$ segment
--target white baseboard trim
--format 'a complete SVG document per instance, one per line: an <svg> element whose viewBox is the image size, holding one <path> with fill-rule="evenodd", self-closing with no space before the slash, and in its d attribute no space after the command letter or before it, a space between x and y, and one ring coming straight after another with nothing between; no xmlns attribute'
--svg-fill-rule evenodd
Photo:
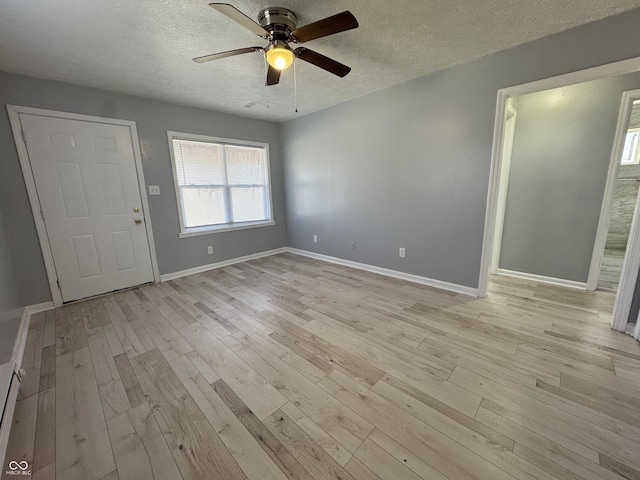
<svg viewBox="0 0 640 480"><path fill-rule="evenodd" d="M412 282L448 291L475 297L478 297L478 289L402 272L366 264L351 261L307 251L288 247L285 247L272 250L235 258L215 263L200 266L180 271L162 275L160 277L161 282L164 282L182 277L236 264L251 260L262 258L287 252L311 258L375 273Z"/></svg>
<svg viewBox="0 0 640 480"><path fill-rule="evenodd" d="M54 305L52 301L48 301L50 302L45 302L37 304L26 306L25 309L28 313L32 315L33 314L42 312L50 310L54 308Z"/></svg>
<svg viewBox="0 0 640 480"><path fill-rule="evenodd" d="M22 364L29 328L31 316L34 314L52 309L54 307L53 302L45 302L39 304L31 305L24 307L21 317L10 361L6 364L2 365L0 379L0 399L2 406L0 428L0 458L4 464L4 459L6 452L11 425L15 408L20 381L23 374L22 369Z"/></svg>
<svg viewBox="0 0 640 480"><path fill-rule="evenodd" d="M22 361L24 353L30 321L30 319L33 314L43 312L54 308L53 302L51 301L37 304L26 306L23 311L21 318L17 336L15 341L11 359L13 363L16 373L21 367Z"/></svg>
<svg viewBox="0 0 640 480"><path fill-rule="evenodd" d="M421 276L361 263L298 249L294 248L287 248L287 252L319 260L350 267L374 273L440 289L452 292L466 295L476 297L478 296L478 289L470 287L437 280Z"/></svg>
<svg viewBox="0 0 640 480"><path fill-rule="evenodd" d="M540 275L521 272L498 268L496 274L538 282L580 290L586 290L587 285L586 282L579 282Z"/></svg>
<svg viewBox="0 0 640 480"><path fill-rule="evenodd" d="M285 247L257 253L245 256L235 258L215 263L200 266L180 271L162 275L160 275L160 281L164 282L186 276L224 267L247 261L266 257L287 252L287 248Z"/></svg>
<svg viewBox="0 0 640 480"><path fill-rule="evenodd" d="M9 439L20 383L19 377L15 374L10 362L0 366L0 398L1 402L0 419L0 465L4 466L4 464Z"/></svg>
<svg viewBox="0 0 640 480"><path fill-rule="evenodd" d="M28 307L25 307L21 318L12 354L11 361L13 364L13 368L17 373L21 367L23 357L30 323L31 313L28 309Z"/></svg>

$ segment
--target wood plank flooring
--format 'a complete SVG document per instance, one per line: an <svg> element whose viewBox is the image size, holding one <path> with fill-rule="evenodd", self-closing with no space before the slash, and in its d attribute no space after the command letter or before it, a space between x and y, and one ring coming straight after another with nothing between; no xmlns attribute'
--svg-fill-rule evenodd
<svg viewBox="0 0 640 480"><path fill-rule="evenodd" d="M27 461L34 479L85 480L101 479L324 480L579 480L640 480L640 345L634 339L609 329L613 293L569 290L505 277L492 278L488 298L476 299L288 254L283 254L85 301L33 316L25 348L24 376L6 460Z"/></svg>

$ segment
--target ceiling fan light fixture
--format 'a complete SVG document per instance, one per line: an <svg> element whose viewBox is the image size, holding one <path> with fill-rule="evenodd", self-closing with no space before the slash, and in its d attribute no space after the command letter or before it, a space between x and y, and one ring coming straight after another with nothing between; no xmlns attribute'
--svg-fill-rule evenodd
<svg viewBox="0 0 640 480"><path fill-rule="evenodd" d="M281 72L289 67L298 59L313 65L339 77L344 77L351 71L349 67L321 54L303 47L291 48L289 44L298 44L357 28L358 22L351 12L347 11L298 27L296 14L287 8L277 7L271 7L264 9L258 14L258 23L233 6L228 3L209 3L212 8L269 42L266 47L257 46L237 49L197 57L192 60L198 63L202 63L248 53L262 51L267 62L265 86L275 85L279 83Z"/></svg>
<svg viewBox="0 0 640 480"><path fill-rule="evenodd" d="M291 66L294 60L295 55L285 42L280 41L276 41L267 48L266 53L267 62L274 68L278 70L284 70Z"/></svg>

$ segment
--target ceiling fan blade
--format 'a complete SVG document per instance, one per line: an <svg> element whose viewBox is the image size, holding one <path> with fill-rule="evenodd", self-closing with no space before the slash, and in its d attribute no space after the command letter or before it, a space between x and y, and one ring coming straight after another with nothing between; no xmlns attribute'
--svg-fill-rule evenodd
<svg viewBox="0 0 640 480"><path fill-rule="evenodd" d="M267 76L265 84L267 86L275 85L279 83L279 82L281 71L272 67L273 66L269 65L268 66Z"/></svg>
<svg viewBox="0 0 640 480"><path fill-rule="evenodd" d="M244 54L263 50L263 47L247 47L249 48L244 48L212 54L194 58L193 61L197 63L202 63L223 58Z"/></svg>
<svg viewBox="0 0 640 480"><path fill-rule="evenodd" d="M353 29L358 27L358 22L351 12L346 11L301 27L294 30L291 35L297 43L303 43L315 39Z"/></svg>
<svg viewBox="0 0 640 480"><path fill-rule="evenodd" d="M213 8L259 36L266 38L270 37L270 33L252 19L231 5L224 3L211 3L208 5Z"/></svg>
<svg viewBox="0 0 640 480"><path fill-rule="evenodd" d="M319 67L331 73L340 77L346 76L351 70L351 68L332 59L316 52L303 47L299 47L295 51L297 57L303 60Z"/></svg>

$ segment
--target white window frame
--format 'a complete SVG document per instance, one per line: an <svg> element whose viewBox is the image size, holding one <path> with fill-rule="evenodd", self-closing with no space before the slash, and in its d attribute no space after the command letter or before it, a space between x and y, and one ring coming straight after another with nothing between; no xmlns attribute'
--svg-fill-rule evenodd
<svg viewBox="0 0 640 480"><path fill-rule="evenodd" d="M640 128L632 128L627 130L625 134L625 139L628 134L633 133L639 133L639 141L635 145L633 153L633 158L631 162L622 162L622 158L620 159L620 163L622 166L629 165L636 165L640 164Z"/></svg>
<svg viewBox="0 0 640 480"><path fill-rule="evenodd" d="M175 192L180 224L179 238L201 235L269 226L275 225L273 218L273 199L272 197L269 146L267 143L248 141L171 131L167 131L168 143L170 153ZM267 220L247 222L229 223L196 227L186 227L183 216L183 208L182 201L176 168L176 160L173 145L173 140L181 140L212 143L220 145L227 145L245 147L254 147L263 148L265 152L266 169L269 216Z"/></svg>

